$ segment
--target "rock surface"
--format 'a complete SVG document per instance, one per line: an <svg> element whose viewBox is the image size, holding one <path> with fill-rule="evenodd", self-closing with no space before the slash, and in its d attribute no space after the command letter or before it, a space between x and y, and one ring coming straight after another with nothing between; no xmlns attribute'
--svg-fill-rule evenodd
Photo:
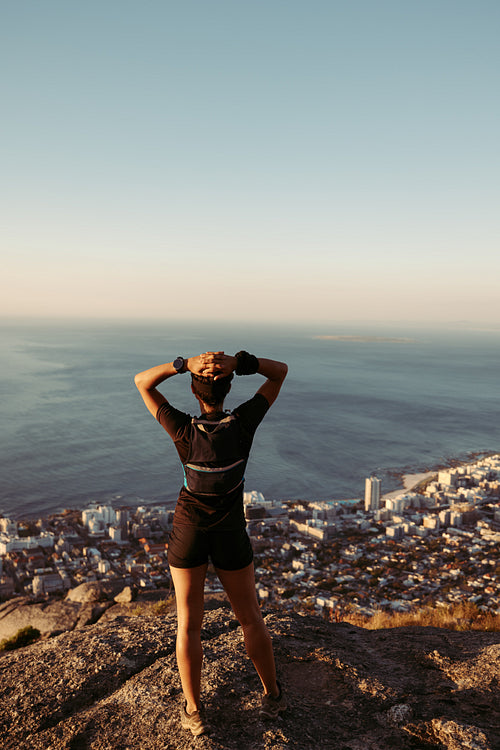
<svg viewBox="0 0 500 750"><path fill-rule="evenodd" d="M274 613L265 617L273 637L280 675L290 706L277 722L261 721L258 715L260 686L244 650L240 629L227 607L206 611L203 633L205 660L203 676L204 701L212 729L211 735L194 738L179 726L181 694L175 659L175 616L128 616L118 615L0 656L0 746L5 750L147 750L199 748L210 750L309 750L321 748L336 750L398 750L436 748L451 750L498 750L500 746L500 634L482 632L459 632L417 627L370 631L342 623L327 623L316 617Z"/></svg>
<svg viewBox="0 0 500 750"><path fill-rule="evenodd" d="M52 635L76 628L84 607L79 604L67 601L58 601L35 603L30 602L28 598L17 598L0 604L0 640L12 637L22 628L29 626L36 628L44 635Z"/></svg>
<svg viewBox="0 0 500 750"><path fill-rule="evenodd" d="M0 604L0 641L13 636L22 628L29 626L38 629L43 636L50 636L97 622L108 608L112 608L115 602L119 604L130 603L135 599L135 591L129 586L124 586L123 581L113 582L102 581L93 583L84 583L69 591L64 599L53 598L37 602L27 597L14 598Z"/></svg>
<svg viewBox="0 0 500 750"><path fill-rule="evenodd" d="M69 590L65 600L82 604L107 601L119 594L120 590L123 594L125 590L122 582L104 581L92 582L82 583L73 589ZM126 590L131 591L130 587L127 585Z"/></svg>

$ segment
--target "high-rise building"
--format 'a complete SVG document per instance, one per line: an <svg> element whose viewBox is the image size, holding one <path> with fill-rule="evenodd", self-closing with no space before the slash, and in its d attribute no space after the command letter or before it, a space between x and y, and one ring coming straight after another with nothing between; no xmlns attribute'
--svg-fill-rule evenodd
<svg viewBox="0 0 500 750"><path fill-rule="evenodd" d="M381 480L376 477L370 477L365 480L365 511L370 511L374 512L380 509L380 494Z"/></svg>

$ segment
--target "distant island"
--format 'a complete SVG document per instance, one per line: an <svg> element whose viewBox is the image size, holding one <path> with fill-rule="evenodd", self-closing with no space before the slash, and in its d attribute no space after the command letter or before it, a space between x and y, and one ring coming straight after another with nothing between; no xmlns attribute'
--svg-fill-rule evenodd
<svg viewBox="0 0 500 750"><path fill-rule="evenodd" d="M348 342L365 343L415 343L415 340L411 338L401 337L366 336L344 335L316 335L311 338L319 340L342 341Z"/></svg>

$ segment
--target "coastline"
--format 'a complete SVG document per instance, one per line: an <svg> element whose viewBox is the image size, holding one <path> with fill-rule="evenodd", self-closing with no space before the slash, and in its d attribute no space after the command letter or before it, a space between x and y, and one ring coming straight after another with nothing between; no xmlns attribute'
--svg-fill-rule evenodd
<svg viewBox="0 0 500 750"><path fill-rule="evenodd" d="M417 486L433 477L437 476L438 469L434 470L412 474L402 474L401 479L404 487L381 494L381 498L384 499L394 497L413 490Z"/></svg>
<svg viewBox="0 0 500 750"><path fill-rule="evenodd" d="M396 489L381 494L381 498L389 498L411 491L420 484L427 481L432 477L437 475L439 471L451 468L464 466L472 464L481 459L498 454L499 450L490 450L472 451L462 455L445 458L439 463L436 463L432 468L414 472L402 470L400 471L391 471L390 474L393 478L397 478L399 482L402 486Z"/></svg>
<svg viewBox="0 0 500 750"><path fill-rule="evenodd" d="M131 510L136 509L142 505L148 507L163 506L170 511L174 511L177 500L158 497L152 498L126 496L119 493L110 493L106 492L99 498L95 493L87 499L83 496L79 497L75 504L63 505L48 511L42 515L36 511L14 513L0 509L0 518L5 517L19 522L23 521L32 522L40 518L44 519L60 516L67 513L80 512L91 504L109 504ZM500 454L499 450L489 450L475 451L459 456L444 458L431 469L427 468L419 471L411 471L410 466L400 470L382 470L382 479L383 483L388 479L393 488L396 481L400 486L381 493L381 499L391 498L412 491L421 484L429 481L433 477L437 478L439 470L468 465L485 457ZM358 496L350 498L328 498L327 503L346 503L353 504L362 502L363 496L361 492ZM299 498L282 498L283 502L294 501ZM266 498L277 502L279 498Z"/></svg>

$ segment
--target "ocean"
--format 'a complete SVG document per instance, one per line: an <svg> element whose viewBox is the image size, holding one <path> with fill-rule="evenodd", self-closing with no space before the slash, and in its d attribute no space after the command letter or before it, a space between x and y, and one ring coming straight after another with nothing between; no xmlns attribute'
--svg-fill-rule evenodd
<svg viewBox="0 0 500 750"><path fill-rule="evenodd" d="M447 329L345 324L285 327L195 323L97 322L63 323L4 321L0 326L0 513L17 517L47 515L65 508L85 507L89 501L110 501L120 504L175 502L182 479L182 470L169 437L146 410L132 380L136 372L160 363L214 349L233 353L241 349L287 362L290 370L281 395L257 431L246 476L246 490L260 490L268 499L345 500L364 495L364 478L374 473L381 477L383 493L398 487L397 472L419 471L444 464L451 458L467 459L470 454L500 450L498 434L499 414L500 330ZM189 376L176 376L159 388L181 410L196 414L196 403L189 389ZM230 409L253 394L263 380L258 376L236 378L226 404Z"/></svg>

